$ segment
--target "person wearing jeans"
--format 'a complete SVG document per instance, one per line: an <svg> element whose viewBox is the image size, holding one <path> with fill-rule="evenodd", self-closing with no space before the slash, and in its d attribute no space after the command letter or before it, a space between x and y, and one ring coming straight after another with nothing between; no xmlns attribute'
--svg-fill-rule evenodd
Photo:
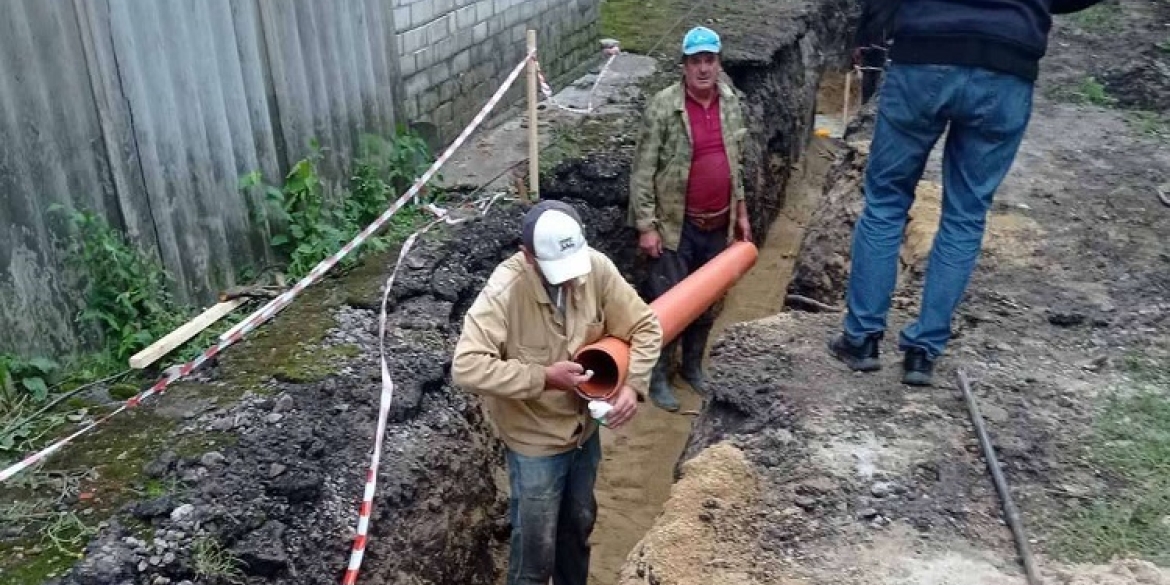
<svg viewBox="0 0 1170 585"><path fill-rule="evenodd" d="M512 529L506 583L547 584L549 574L555 584L586 585L591 549L589 541L595 522L597 507L594 490L601 454L599 434L594 433L580 448L549 457L529 457L509 449L506 456L511 487L509 517Z"/></svg>
<svg viewBox="0 0 1170 585"><path fill-rule="evenodd" d="M894 30L890 62L878 98L877 118L864 180L865 206L854 230L843 332L829 343L830 352L856 371L880 370L879 351L897 277L899 252L915 190L930 154L945 130L942 164L943 196L940 221L927 264L920 314L899 333L898 346L903 353L903 382L912 385L932 385L934 363L944 351L952 333L951 322L981 251L987 214L997 189L1012 166L1030 118L1039 59L1045 54L1052 14L1082 11L1100 0L869 0L882 8L860 25L871 30Z"/></svg>
<svg viewBox="0 0 1170 585"><path fill-rule="evenodd" d="M591 376L571 358L582 347L611 335L630 344L627 380L608 400L613 409L603 418L610 428L621 428L636 414L639 400L646 399L652 371L661 351L662 331L657 317L608 257L588 246L577 210L561 201L545 200L534 205L522 218L520 250L498 265L466 313L452 361L451 374L454 385L480 396L493 426L505 444L509 476L511 540L506 585L581 585L587 585L591 537L597 510L593 492L600 460L599 422L591 417L588 402L576 389Z"/></svg>

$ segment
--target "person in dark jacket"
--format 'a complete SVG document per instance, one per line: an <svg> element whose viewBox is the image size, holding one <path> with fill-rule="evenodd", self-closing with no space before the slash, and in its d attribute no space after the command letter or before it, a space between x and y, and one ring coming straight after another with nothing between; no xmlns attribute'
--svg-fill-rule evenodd
<svg viewBox="0 0 1170 585"><path fill-rule="evenodd" d="M843 332L829 343L829 351L855 371L880 370L879 350L897 277L899 251L908 214L928 156L944 131L948 131L942 159L943 197L940 223L928 261L919 317L900 332L898 346L903 353L904 384L931 385L934 364L951 337L951 319L963 295L981 249L986 217L995 193L1013 163L1030 117L1039 61L1045 54L1053 15L1081 11L1101 0L867 0L866 21L859 23L873 39L883 30L893 30L890 60L879 94L877 118L864 180L865 206L854 232Z"/></svg>

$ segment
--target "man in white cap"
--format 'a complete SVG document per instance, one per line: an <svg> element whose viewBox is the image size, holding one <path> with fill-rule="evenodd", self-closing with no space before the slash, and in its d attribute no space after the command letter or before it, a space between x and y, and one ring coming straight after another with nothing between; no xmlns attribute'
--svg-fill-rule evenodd
<svg viewBox="0 0 1170 585"><path fill-rule="evenodd" d="M631 169L628 223L638 230L638 247L649 260L646 294L653 301L723 251L734 238L752 240L742 175L743 145L747 131L738 93L723 75L721 64L722 43L718 35L707 27L695 27L684 35L681 50L682 79L659 91L647 104ZM702 362L708 338L722 304L718 302L688 326L681 336L681 377L702 395L707 392ZM657 406L673 413L681 408L669 383L668 368L679 340L674 340L663 350L652 377L650 397Z"/></svg>
<svg viewBox="0 0 1170 585"><path fill-rule="evenodd" d="M613 408L606 418L608 427L622 427L636 412L639 395L646 397L651 371L661 350L661 328L656 316L607 256L587 246L578 213L564 202L543 200L527 212L523 219L521 250L499 264L466 314L451 368L454 384L483 398L489 417L506 446L509 475L511 535L507 585L548 585L550 577L556 585L587 585L590 550L589 539L597 513L594 486L601 454L598 429L576 387L588 379L581 366L570 359L579 348L610 335L630 343L628 381L610 401Z"/></svg>

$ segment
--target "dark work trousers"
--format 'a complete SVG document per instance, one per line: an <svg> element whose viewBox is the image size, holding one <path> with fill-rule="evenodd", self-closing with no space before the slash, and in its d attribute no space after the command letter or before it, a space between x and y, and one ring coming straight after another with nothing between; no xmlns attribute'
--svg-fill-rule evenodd
<svg viewBox="0 0 1170 585"><path fill-rule="evenodd" d="M659 258L649 260L646 294L652 302L727 248L727 228L723 227L709 231L703 231L684 220L678 249L674 251L664 249ZM683 365L694 362L694 367L699 367L708 336L723 305L722 297L685 329L682 335ZM677 339L663 347L662 358L668 365L678 344Z"/></svg>

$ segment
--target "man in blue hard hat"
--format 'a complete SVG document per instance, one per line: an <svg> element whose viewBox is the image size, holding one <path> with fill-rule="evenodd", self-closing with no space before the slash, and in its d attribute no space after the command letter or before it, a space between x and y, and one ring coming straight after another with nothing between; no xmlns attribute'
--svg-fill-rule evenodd
<svg viewBox="0 0 1170 585"><path fill-rule="evenodd" d="M696 27L684 34L681 49L682 80L659 91L647 104L632 165L628 213L629 224L637 229L639 250L649 259L649 273L644 292L652 299L657 298L724 250L735 236L749 241L752 236L745 202L742 175L742 150L746 129L740 99L732 85L721 77L721 41L717 33L707 27ZM718 302L697 319L682 333L681 375L698 393L706 393L702 361L708 337L722 303ZM668 369L679 340L673 340L663 348L652 375L649 394L655 405L668 411L678 411L679 404L670 385Z"/></svg>

